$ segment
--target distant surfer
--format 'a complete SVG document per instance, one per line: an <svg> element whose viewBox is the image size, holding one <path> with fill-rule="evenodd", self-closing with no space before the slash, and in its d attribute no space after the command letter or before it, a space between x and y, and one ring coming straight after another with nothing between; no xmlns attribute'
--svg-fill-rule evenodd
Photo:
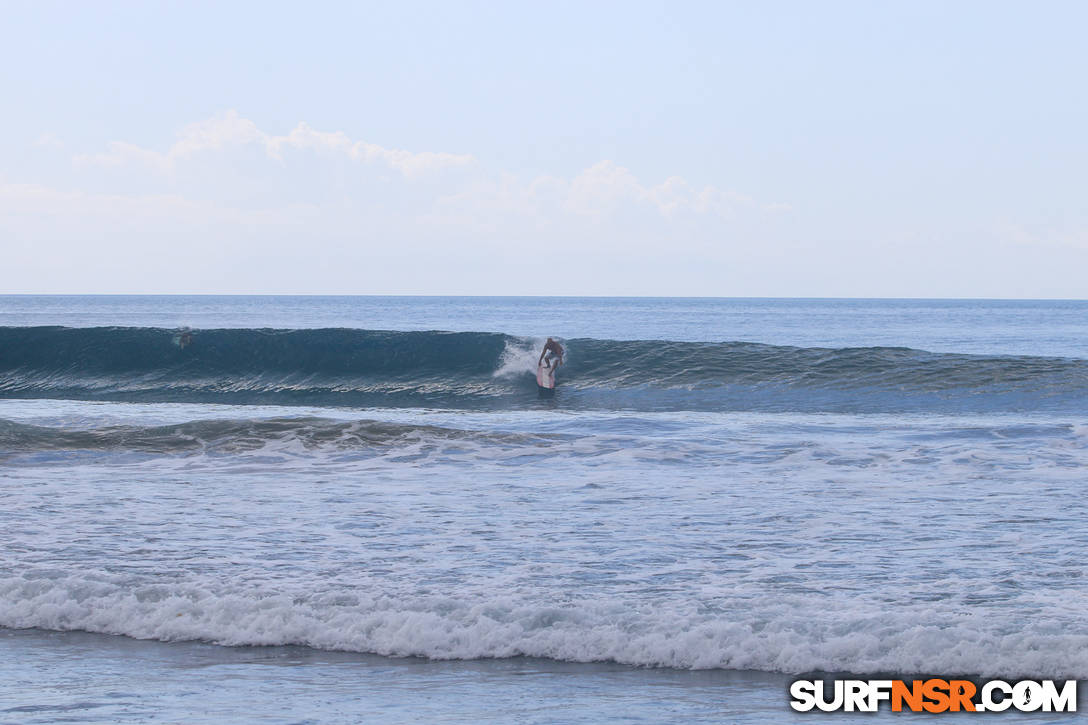
<svg viewBox="0 0 1088 725"><path fill-rule="evenodd" d="M174 337L174 342L180 349L184 349L189 346L192 342L193 337L190 328L186 327L180 329Z"/></svg>
<svg viewBox="0 0 1088 725"><path fill-rule="evenodd" d="M550 336L546 342L538 360L537 380L539 396L543 398L554 396L555 380L555 373L557 369L563 362L564 351L562 346Z"/></svg>

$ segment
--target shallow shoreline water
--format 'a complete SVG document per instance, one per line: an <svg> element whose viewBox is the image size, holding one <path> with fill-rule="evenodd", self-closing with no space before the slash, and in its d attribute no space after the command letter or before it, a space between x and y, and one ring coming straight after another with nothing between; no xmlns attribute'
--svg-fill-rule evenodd
<svg viewBox="0 0 1088 725"><path fill-rule="evenodd" d="M422 720L455 723L681 722L712 723L818 722L831 723L901 719L971 722L970 714L948 713L937 716L892 713L885 708L875 714L797 713L788 708L788 687L794 676L754 671L641 668L609 663L571 663L522 657L493 660L443 661L324 651L300 647L225 647L197 642L166 643L100 634L0 629L0 679L6 686L0 697L0 721L28 723L83 722L294 723L414 723ZM999 722L1067 722L1074 714L988 713ZM852 677L847 673L809 673L805 677Z"/></svg>

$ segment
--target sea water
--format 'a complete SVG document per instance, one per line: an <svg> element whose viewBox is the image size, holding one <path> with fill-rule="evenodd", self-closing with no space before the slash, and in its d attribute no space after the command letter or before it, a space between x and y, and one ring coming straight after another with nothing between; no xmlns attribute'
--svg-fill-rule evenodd
<svg viewBox="0 0 1088 725"><path fill-rule="evenodd" d="M409 722L786 721L812 718L789 711L787 684L802 672L859 675L1088 678L1088 588L1082 558L1088 542L1088 302L1037 301L206 297L0 297L0 719L15 722ZM533 371L543 340L550 334L568 349L555 399L538 399ZM1070 716L1007 713L1005 719L1044 721Z"/></svg>

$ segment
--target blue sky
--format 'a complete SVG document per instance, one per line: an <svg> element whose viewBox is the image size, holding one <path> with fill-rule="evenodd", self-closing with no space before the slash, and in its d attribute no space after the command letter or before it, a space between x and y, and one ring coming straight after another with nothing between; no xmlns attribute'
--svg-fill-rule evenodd
<svg viewBox="0 0 1088 725"><path fill-rule="evenodd" d="M0 86L6 101L0 136L0 291L111 293L607 294L749 296L1088 297L1088 94L1087 5L1080 3L495 3L7 3L0 32Z"/></svg>

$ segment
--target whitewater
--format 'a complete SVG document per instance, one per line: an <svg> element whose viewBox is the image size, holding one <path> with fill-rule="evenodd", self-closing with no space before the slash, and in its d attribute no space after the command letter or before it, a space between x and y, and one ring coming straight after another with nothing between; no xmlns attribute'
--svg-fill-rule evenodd
<svg viewBox="0 0 1088 725"><path fill-rule="evenodd" d="M741 721L791 720L785 687L798 674L1088 678L1088 590L1081 561L1088 542L1088 504L1084 503L1088 435L1088 304L1075 302L698 300L393 298L62 298L0 298L0 649L1 717L13 722L178 720L201 703L208 721L248 721L246 687L266 693L262 713L273 721L409 721L425 710L437 722L472 719ZM546 335L561 337L569 355L555 400L537 399L532 367Z"/></svg>

